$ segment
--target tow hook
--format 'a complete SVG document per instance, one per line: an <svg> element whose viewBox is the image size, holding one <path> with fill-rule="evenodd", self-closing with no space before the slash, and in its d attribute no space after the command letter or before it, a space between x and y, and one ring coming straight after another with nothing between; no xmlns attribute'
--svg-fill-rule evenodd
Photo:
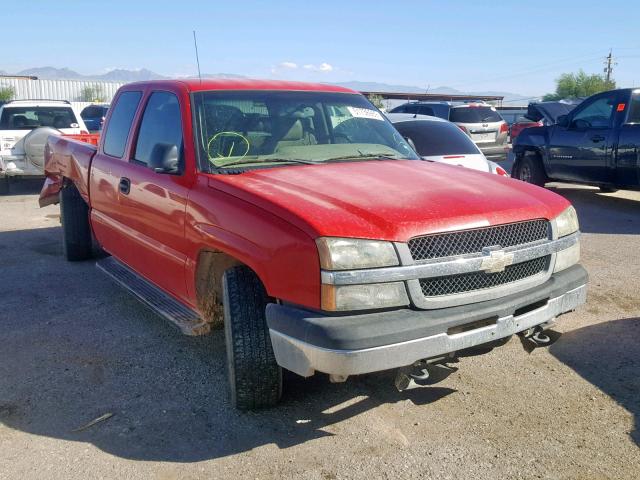
<svg viewBox="0 0 640 480"><path fill-rule="evenodd" d="M560 333L552 330L547 330L548 325L542 324L524 331L519 334L523 345L526 351L530 353L536 348L549 346L553 343L560 337Z"/></svg>
<svg viewBox="0 0 640 480"><path fill-rule="evenodd" d="M450 366L448 363L457 363L458 360L453 353L443 357L421 360L409 366L399 368L394 381L395 386L399 392L406 390L423 386L433 385L443 380L453 373L457 371L457 367Z"/></svg>

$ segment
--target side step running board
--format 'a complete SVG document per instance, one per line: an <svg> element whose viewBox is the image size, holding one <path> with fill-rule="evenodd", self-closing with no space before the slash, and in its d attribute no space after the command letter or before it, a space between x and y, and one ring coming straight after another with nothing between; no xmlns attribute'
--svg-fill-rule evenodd
<svg viewBox="0 0 640 480"><path fill-rule="evenodd" d="M122 287L132 294L158 314L176 326L183 334L193 336L209 333L211 325L203 319L193 310L176 300L159 288L139 275L122 263L111 256L96 262L96 267L111 278Z"/></svg>

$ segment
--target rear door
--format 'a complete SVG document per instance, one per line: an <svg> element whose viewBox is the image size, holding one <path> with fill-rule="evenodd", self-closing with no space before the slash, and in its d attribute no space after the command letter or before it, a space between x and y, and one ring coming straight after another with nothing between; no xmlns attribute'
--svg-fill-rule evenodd
<svg viewBox="0 0 640 480"><path fill-rule="evenodd" d="M547 168L550 176L564 180L597 183L610 183L613 179L611 146L613 142L613 123L618 97L618 92L606 92L587 99L571 113L568 126L553 125L550 129L548 160Z"/></svg>

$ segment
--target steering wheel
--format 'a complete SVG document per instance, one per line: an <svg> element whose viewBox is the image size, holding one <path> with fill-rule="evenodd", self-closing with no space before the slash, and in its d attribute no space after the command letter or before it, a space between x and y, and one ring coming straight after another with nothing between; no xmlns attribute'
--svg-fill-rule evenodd
<svg viewBox="0 0 640 480"><path fill-rule="evenodd" d="M224 132L219 132L208 139L207 146L207 155L210 162L220 158L238 157L242 158L248 154L250 147L250 143L248 139L240 133L232 131L222 131Z"/></svg>

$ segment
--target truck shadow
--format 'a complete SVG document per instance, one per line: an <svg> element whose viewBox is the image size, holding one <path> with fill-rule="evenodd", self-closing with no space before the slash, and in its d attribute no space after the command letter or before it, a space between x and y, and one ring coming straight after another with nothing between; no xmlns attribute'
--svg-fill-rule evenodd
<svg viewBox="0 0 640 480"><path fill-rule="evenodd" d="M42 188L44 180L44 177L27 177L23 178L10 178L9 192L2 196L25 195L34 194L39 193Z"/></svg>
<svg viewBox="0 0 640 480"><path fill-rule="evenodd" d="M219 330L205 337L182 336L98 272L92 262L66 263L60 254L60 227L0 233L0 270L7 285L22 285L0 299L0 424L16 430L64 440L90 443L111 454L128 459L180 462L190 462L223 457L273 443L281 449L340 433L339 423L346 419L364 422L359 415L382 404L407 401L419 406L435 402L456 391L448 388L430 387L398 392L393 385L394 372L386 372L354 378L343 384L331 384L325 374L306 379L294 376L290 378L281 404L277 408L244 414L234 409L228 401L223 331ZM108 412L114 416L80 431L74 431ZM384 425L391 442L397 441L394 425Z"/></svg>
<svg viewBox="0 0 640 480"><path fill-rule="evenodd" d="M580 222L580 230L585 233L608 234L640 234L640 195L638 200L622 197L616 194L601 194L598 189L566 185L547 187L552 191L565 197L575 206Z"/></svg>
<svg viewBox="0 0 640 480"><path fill-rule="evenodd" d="M616 320L592 325L563 334L559 341L549 348L551 354L570 367L583 378L597 387L623 407L633 416L635 427L630 436L639 447L640 444L640 317Z"/></svg>

